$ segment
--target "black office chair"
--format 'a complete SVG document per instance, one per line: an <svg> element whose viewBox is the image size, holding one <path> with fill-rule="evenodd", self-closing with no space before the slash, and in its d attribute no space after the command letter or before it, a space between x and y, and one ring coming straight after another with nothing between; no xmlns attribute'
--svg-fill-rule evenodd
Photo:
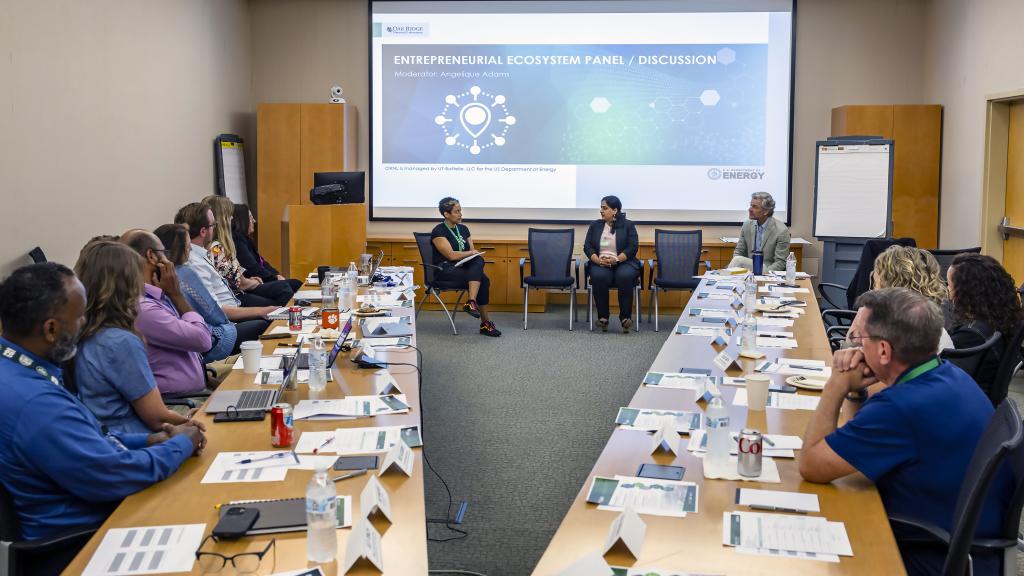
<svg viewBox="0 0 1024 576"><path fill-rule="evenodd" d="M520 258L519 262L521 287L524 293L524 331L528 324L528 298L530 289L557 290L561 291L570 290L569 330L572 331L576 310L576 294L579 283L579 269L578 260L573 256L574 238L574 229L542 229L528 228L528 242L529 258ZM528 260L531 265L531 276L525 276L525 265Z"/></svg>
<svg viewBox="0 0 1024 576"><path fill-rule="evenodd" d="M1005 344L1000 362L987 393L994 406L998 405L1007 397L1009 385L1017 371L1021 369L1022 353L1022 345L1024 345L1024 326L1022 324Z"/></svg>
<svg viewBox="0 0 1024 576"><path fill-rule="evenodd" d="M999 331L995 331L983 344L974 347L958 349L953 348L942 350L939 355L943 359L949 360L959 367L976 381L981 367L990 354L995 353L996 347L1001 345L1002 336ZM983 391L988 392L981 386Z"/></svg>
<svg viewBox="0 0 1024 576"><path fill-rule="evenodd" d="M981 252L981 247L974 247L962 249L947 249L943 250L935 249L927 249L936 259L940 266L942 278L945 279L947 271L956 255L963 253L973 253L977 254Z"/></svg>
<svg viewBox="0 0 1024 576"><path fill-rule="evenodd" d="M38 246L29 251L28 255L32 259L33 263L44 263L48 261L41 247Z"/></svg>
<svg viewBox="0 0 1024 576"><path fill-rule="evenodd" d="M848 286L844 286L835 283L821 282L818 286L818 291L824 301L822 305L827 304L828 308L835 309L853 309L857 296L871 289L871 274L875 260L879 254L894 244L916 247L916 241L912 238L884 238L882 239L870 239L864 245L857 268Z"/></svg>
<svg viewBox="0 0 1024 576"><path fill-rule="evenodd" d="M1016 545L1024 493L1024 428L1017 405L1009 398L1001 403L979 441L966 471L954 511L951 533L928 522L897 515L888 516L893 529L909 535L898 538L901 543L937 544L948 548L942 575L947 576L960 576L973 573L972 553L1003 554L1004 562L1012 558ZM1010 507L1006 511L1000 537L991 539L975 539L974 535L979 521L984 503L997 472L1006 460L1012 469L1015 485Z"/></svg>
<svg viewBox="0 0 1024 576"><path fill-rule="evenodd" d="M588 261L583 264L584 282L588 297L587 308L587 320L589 324L589 329L593 331L594 322L593 321L595 315L593 309L593 289L590 280L590 270L591 262ZM641 317L640 312L640 294L642 289L643 273L643 269L641 269L634 287L634 296L635 316L636 320L633 324L634 331L639 333L639 326ZM611 285L609 290L616 290L615 286Z"/></svg>
<svg viewBox="0 0 1024 576"><path fill-rule="evenodd" d="M856 315L856 311L850 310L828 309L822 312L822 317L831 349L834 352L841 348L846 339L849 328L853 320Z"/></svg>
<svg viewBox="0 0 1024 576"><path fill-rule="evenodd" d="M650 322L653 307L655 333L659 331L659 308L658 295L659 291L677 290L694 292L701 280L695 277L699 272L702 254L707 252L702 247L702 234L701 230L689 231L680 231L655 229L655 259L649 260L649 275L648 286L651 292L648 309L648 322ZM710 260L703 260L706 270L711 270Z"/></svg>
<svg viewBox="0 0 1024 576"><path fill-rule="evenodd" d="M12 499L6 487L0 482L0 574L15 576L42 576L59 574L84 546L96 531L96 527L72 529L60 535L48 538L29 541L21 540L19 523Z"/></svg>
<svg viewBox="0 0 1024 576"><path fill-rule="evenodd" d="M435 274L439 267L432 264L433 254L433 246L430 233L413 232L421 258L424 272L424 294L416 311L417 318L428 296L432 295L441 306L449 320L454 334L457 335L457 330L452 316L458 311L459 305L468 288L467 283L463 282L449 282L435 279ZM454 291L460 292L451 312L440 298L441 292Z"/></svg>

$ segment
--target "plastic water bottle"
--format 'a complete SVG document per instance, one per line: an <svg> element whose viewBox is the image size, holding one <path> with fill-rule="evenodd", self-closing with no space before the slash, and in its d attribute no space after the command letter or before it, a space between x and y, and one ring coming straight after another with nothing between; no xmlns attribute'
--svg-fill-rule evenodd
<svg viewBox="0 0 1024 576"><path fill-rule="evenodd" d="M796 258L793 252L790 252L786 260L786 271L785 278L787 284L794 284L796 279Z"/></svg>
<svg viewBox="0 0 1024 576"><path fill-rule="evenodd" d="M335 277L335 288L337 299L337 307L340 311L351 310L354 299L352 288L347 273Z"/></svg>
<svg viewBox="0 0 1024 576"><path fill-rule="evenodd" d="M757 284L755 276L752 274L748 274L744 279L743 305L747 315L752 314L755 308L757 295Z"/></svg>
<svg viewBox="0 0 1024 576"><path fill-rule="evenodd" d="M335 306L335 295L337 287L333 283L329 274L325 274L324 278L321 284L322 307L325 309L334 308Z"/></svg>
<svg viewBox="0 0 1024 576"><path fill-rule="evenodd" d="M318 464L306 489L307 545L307 557L309 561L321 564L333 561L337 554L337 492L334 484L328 477L327 471L329 464Z"/></svg>
<svg viewBox="0 0 1024 576"><path fill-rule="evenodd" d="M327 360L327 354L323 341L318 334L310 347L309 356L309 377L308 384L310 392L318 392L324 390L326 386Z"/></svg>
<svg viewBox="0 0 1024 576"><path fill-rule="evenodd" d="M756 320L752 311L748 311L741 322L741 351L752 351L756 350L757 346L756 336L757 330Z"/></svg>
<svg viewBox="0 0 1024 576"><path fill-rule="evenodd" d="M346 304L349 309L355 309L356 295L358 291L358 270L354 262L350 262L347 272L346 280L349 286L350 301Z"/></svg>
<svg viewBox="0 0 1024 576"><path fill-rule="evenodd" d="M711 399L705 411L705 424L707 439L707 450L704 458L705 466L716 468L727 466L729 457L731 437L729 413L721 396L716 395Z"/></svg>

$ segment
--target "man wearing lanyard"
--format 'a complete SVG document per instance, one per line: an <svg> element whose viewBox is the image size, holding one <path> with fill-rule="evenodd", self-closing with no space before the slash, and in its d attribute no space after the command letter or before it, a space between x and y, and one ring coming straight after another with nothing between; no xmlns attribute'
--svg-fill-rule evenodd
<svg viewBox="0 0 1024 576"><path fill-rule="evenodd" d="M991 403L971 377L957 367L934 356L944 320L938 307L924 296L904 288L888 288L865 293L856 300L859 309L847 335L852 347L835 352L832 372L805 433L798 470L807 481L825 483L858 471L876 484L887 513L922 520L949 531L964 475L978 442L994 412ZM999 474L985 504L976 536L997 537L1012 488L1009 474ZM902 542L897 530L897 538L908 574L941 574L945 550L923 549ZM998 557L974 556L974 574L995 574L999 568ZM838 428L840 408L849 420ZM869 396L867 386L881 389Z"/></svg>
<svg viewBox="0 0 1024 576"><path fill-rule="evenodd" d="M76 397L64 389L60 364L75 356L77 337L84 323L86 295L83 287L71 270L52 262L21 267L0 285L0 322L4 328L0 343L0 479L12 498L23 540L52 537L79 527L98 527L122 499L172 475L187 458L201 450L206 443L201 425L191 422L175 427L166 424L162 433L108 435L95 418ZM50 559L53 563L40 571L58 571L71 557Z"/></svg>
<svg viewBox="0 0 1024 576"><path fill-rule="evenodd" d="M752 255L755 251L763 253L763 271L784 271L790 248L791 235L789 230L784 223L774 217L775 200L768 192L757 192L752 194L748 212L748 219L742 226L730 266L752 267Z"/></svg>

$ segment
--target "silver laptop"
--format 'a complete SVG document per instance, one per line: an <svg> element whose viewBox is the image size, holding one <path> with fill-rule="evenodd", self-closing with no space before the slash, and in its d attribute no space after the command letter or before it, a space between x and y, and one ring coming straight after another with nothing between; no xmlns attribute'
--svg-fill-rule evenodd
<svg viewBox="0 0 1024 576"><path fill-rule="evenodd" d="M369 273L366 277L366 281L359 286L372 286L373 282L373 278L383 259L384 255L384 251L380 250L373 264Z"/></svg>
<svg viewBox="0 0 1024 576"><path fill-rule="evenodd" d="M208 400L203 411L207 413L218 413L230 410L268 410L278 402L283 388L294 388L294 384L297 379L298 369L296 368L297 354L285 357L281 384L272 388L215 391Z"/></svg>

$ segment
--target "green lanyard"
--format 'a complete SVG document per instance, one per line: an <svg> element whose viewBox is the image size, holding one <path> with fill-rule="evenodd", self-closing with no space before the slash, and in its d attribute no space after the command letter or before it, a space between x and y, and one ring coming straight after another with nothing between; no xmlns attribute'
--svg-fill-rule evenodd
<svg viewBox="0 0 1024 576"><path fill-rule="evenodd" d="M902 383L916 378L927 372L939 367L940 363L939 358L935 357L922 364L921 364L905 373L903 376L898 379L895 385L898 385Z"/></svg>
<svg viewBox="0 0 1024 576"><path fill-rule="evenodd" d="M458 224L453 228L449 228L446 224L445 226L457 242L459 246L458 251L463 251L465 246L465 241L458 229Z"/></svg>
<svg viewBox="0 0 1024 576"><path fill-rule="evenodd" d="M39 364L26 354L19 352L14 348L0 343L0 356L1 356L26 368L33 370L40 375L50 380L50 382L59 387L62 387L61 380L55 376L49 373L47 369Z"/></svg>

